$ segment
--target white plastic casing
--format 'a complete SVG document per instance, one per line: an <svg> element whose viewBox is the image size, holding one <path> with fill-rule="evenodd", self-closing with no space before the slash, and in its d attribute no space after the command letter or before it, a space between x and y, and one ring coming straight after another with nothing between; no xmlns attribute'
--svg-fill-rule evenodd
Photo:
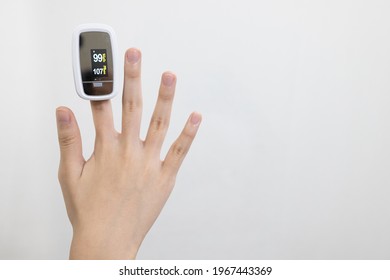
<svg viewBox="0 0 390 280"><path fill-rule="evenodd" d="M105 100L110 99L116 96L118 92L119 69L118 58L118 51L117 40L116 35L114 31L110 26L104 24L92 23L79 25L75 30L74 29L72 42L73 70L74 78L76 90L79 96L84 99L97 101L98 100ZM79 46L80 34L84 32L94 32L92 31L102 32L106 32L109 34L111 43L113 66L113 89L110 94L100 95L89 95L84 92L80 63L80 57Z"/></svg>

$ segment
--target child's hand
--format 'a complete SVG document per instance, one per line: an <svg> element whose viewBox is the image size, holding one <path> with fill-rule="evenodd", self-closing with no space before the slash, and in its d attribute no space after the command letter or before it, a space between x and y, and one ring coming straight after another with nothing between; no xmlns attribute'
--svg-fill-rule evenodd
<svg viewBox="0 0 390 280"><path fill-rule="evenodd" d="M91 104L96 132L95 148L91 158L87 161L83 158L80 132L75 117L69 108L62 107L58 108L56 114L61 157L59 171L59 178L69 218L73 227L73 237L70 253L71 259L123 259L134 258L145 236L155 221L174 187L176 174L197 132L201 119L200 113L192 113L179 137L172 145L164 161L160 161L160 151L168 128L175 88L176 78L174 74L167 72L163 74L157 102L145 141L140 140L139 135L142 110L141 75L141 52L135 49L129 49L126 54L122 116L122 132L118 133L114 128L112 111L110 101L93 101Z"/></svg>

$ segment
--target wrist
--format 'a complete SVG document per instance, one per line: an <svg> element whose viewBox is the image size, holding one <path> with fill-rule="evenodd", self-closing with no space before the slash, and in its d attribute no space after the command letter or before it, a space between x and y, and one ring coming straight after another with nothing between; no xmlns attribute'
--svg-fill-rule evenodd
<svg viewBox="0 0 390 280"><path fill-rule="evenodd" d="M140 245L133 244L129 242L123 242L119 239L114 236L100 236L95 233L93 234L89 234L78 232L73 234L73 237L70 249L69 259L74 259L72 260L80 259L78 260L85 259L83 260L92 259L96 260L100 259L102 260L121 259L135 259Z"/></svg>

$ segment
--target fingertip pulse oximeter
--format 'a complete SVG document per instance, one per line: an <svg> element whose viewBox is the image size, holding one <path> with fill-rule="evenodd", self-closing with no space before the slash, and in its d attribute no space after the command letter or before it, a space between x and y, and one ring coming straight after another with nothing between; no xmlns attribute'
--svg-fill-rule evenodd
<svg viewBox="0 0 390 280"><path fill-rule="evenodd" d="M118 92L118 77L117 42L115 32L110 26L102 24L84 24L79 26L74 30L72 43L73 53L73 71L76 90L80 97L87 100L106 100L115 97Z"/></svg>

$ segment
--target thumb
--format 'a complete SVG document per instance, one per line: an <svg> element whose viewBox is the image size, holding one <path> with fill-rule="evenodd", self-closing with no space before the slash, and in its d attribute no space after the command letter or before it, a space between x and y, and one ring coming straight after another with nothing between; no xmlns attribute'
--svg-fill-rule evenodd
<svg viewBox="0 0 390 280"><path fill-rule="evenodd" d="M59 177L60 181L65 181L80 176L83 166L85 161L82 155L82 146L80 132L77 122L74 115L71 110L65 107L59 107L56 111L57 127L59 144L60 148L60 160Z"/></svg>

